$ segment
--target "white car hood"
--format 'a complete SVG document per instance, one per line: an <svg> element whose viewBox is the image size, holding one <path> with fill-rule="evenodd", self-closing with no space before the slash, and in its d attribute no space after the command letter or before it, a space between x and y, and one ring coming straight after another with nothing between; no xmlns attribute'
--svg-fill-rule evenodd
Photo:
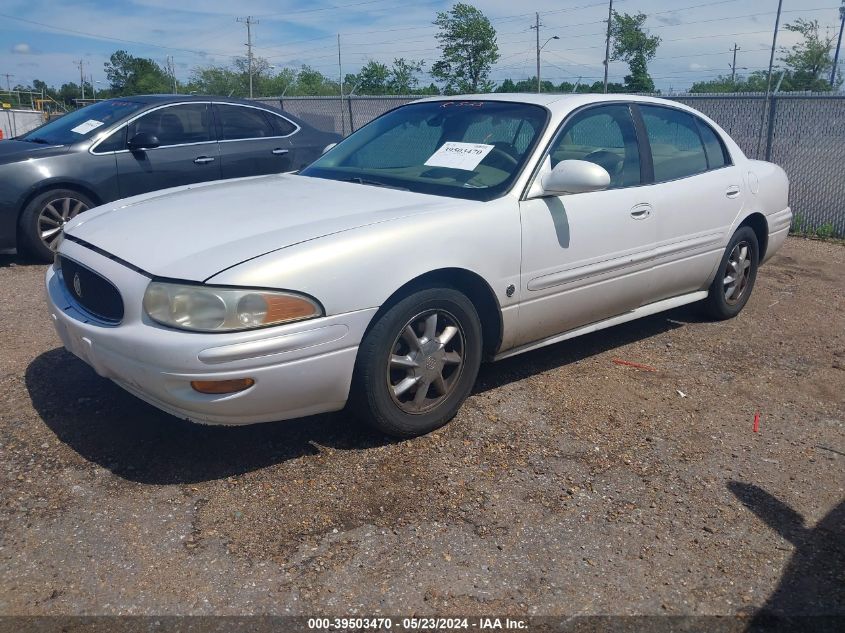
<svg viewBox="0 0 845 633"><path fill-rule="evenodd" d="M286 174L190 185L130 198L81 214L65 228L67 235L84 241L153 275L201 282L225 269L275 250L338 232L457 205L477 203L366 185Z"/></svg>

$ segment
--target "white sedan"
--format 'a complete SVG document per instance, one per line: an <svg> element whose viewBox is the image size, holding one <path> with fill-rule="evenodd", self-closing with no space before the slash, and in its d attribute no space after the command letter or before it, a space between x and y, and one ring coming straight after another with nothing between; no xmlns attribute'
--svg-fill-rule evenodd
<svg viewBox="0 0 845 633"><path fill-rule="evenodd" d="M52 319L65 346L100 373L144 400L176 416L203 423L242 424L285 419L341 409L349 403L360 416L388 434L407 437L429 432L450 420L470 393L482 360L496 360L699 300L716 320L736 316L750 298L758 267L782 245L791 224L787 176L777 165L749 159L717 124L689 107L660 99L620 95L476 95L421 100L391 111L349 136L302 172L193 185L126 199L85 213L70 222L46 280Z"/></svg>

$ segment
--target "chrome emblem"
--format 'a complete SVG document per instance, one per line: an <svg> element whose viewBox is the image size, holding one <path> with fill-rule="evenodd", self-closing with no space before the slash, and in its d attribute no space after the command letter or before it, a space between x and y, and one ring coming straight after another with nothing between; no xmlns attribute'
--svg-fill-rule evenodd
<svg viewBox="0 0 845 633"><path fill-rule="evenodd" d="M73 279L73 288L77 296L81 298L82 294L81 282L78 273L75 273Z"/></svg>

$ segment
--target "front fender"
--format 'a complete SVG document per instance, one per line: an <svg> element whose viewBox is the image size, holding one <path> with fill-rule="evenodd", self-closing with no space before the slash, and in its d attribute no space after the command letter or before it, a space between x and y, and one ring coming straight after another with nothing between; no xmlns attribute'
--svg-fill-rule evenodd
<svg viewBox="0 0 845 633"><path fill-rule="evenodd" d="M449 208L434 213L402 218L331 235L291 246L248 261L209 278L206 283L238 286L280 288L307 293L322 302L328 315L379 307L402 286L426 273L443 268L459 268L475 273L490 285L502 309L506 340L510 322L515 322L518 294L507 296L508 285L519 287L521 249L519 208L515 200L507 197L488 202L462 206L460 210Z"/></svg>

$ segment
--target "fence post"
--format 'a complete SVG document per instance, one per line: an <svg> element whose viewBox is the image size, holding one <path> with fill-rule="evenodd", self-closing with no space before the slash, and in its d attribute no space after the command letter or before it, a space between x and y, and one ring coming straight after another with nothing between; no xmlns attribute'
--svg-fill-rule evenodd
<svg viewBox="0 0 845 633"><path fill-rule="evenodd" d="M355 130L353 117L352 100L352 94L347 97L348 101L348 109L350 125L350 134L354 132Z"/></svg>
<svg viewBox="0 0 845 633"><path fill-rule="evenodd" d="M765 160L770 162L772 151L773 137L778 98L773 94L771 97L771 103L769 108L768 117L769 116L765 151Z"/></svg>
<svg viewBox="0 0 845 633"><path fill-rule="evenodd" d="M284 111L284 101L283 97L280 97L279 100L280 110Z"/></svg>

